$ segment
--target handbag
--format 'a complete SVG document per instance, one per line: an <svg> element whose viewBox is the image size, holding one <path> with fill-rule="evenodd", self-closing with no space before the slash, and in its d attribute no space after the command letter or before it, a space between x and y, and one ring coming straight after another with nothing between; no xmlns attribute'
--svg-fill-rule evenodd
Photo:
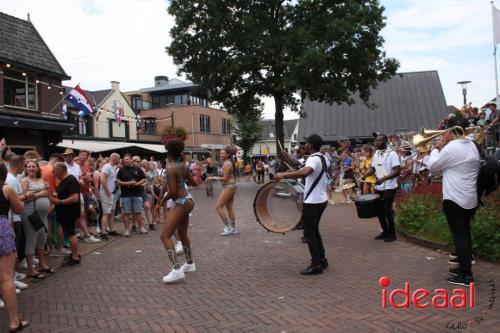
<svg viewBox="0 0 500 333"><path fill-rule="evenodd" d="M45 226L40 216L36 210L36 198L33 203L34 203L34 212L27 217L34 229L37 231L41 228L45 228Z"/></svg>

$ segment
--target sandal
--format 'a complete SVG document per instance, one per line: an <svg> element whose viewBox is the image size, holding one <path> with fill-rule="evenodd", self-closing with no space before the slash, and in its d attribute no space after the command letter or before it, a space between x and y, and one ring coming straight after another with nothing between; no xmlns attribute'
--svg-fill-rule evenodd
<svg viewBox="0 0 500 333"><path fill-rule="evenodd" d="M43 273L47 273L51 274L55 273L55 270L53 268L49 267L41 269L39 269L39 272Z"/></svg>
<svg viewBox="0 0 500 333"><path fill-rule="evenodd" d="M23 321L21 318L17 327L13 329L11 328L10 327L9 332L14 333L14 332L18 332L29 326L29 322L27 321Z"/></svg>
<svg viewBox="0 0 500 333"><path fill-rule="evenodd" d="M34 275L29 275L26 277L30 278L35 279L41 279L39 280L46 278L47 276L39 272L40 273L38 273Z"/></svg>

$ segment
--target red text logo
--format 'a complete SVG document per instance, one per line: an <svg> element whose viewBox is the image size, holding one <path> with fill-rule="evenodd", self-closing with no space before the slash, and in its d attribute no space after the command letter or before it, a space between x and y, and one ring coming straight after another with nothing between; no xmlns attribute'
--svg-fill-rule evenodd
<svg viewBox="0 0 500 333"><path fill-rule="evenodd" d="M474 283L470 283L469 287L452 289L454 290L451 294L445 289L438 288L431 292L425 288L421 288L411 291L411 287L410 282L406 282L403 288L394 288L389 294L386 288L390 285L391 281L388 277L384 276L379 279L379 284L382 288L382 307L387 308L388 300L390 305L395 308L410 308L410 303L417 308L426 308L431 306L437 309L452 307L456 309L469 307L471 309L475 307L475 288ZM402 299L399 304L396 300L397 295L402 295Z"/></svg>

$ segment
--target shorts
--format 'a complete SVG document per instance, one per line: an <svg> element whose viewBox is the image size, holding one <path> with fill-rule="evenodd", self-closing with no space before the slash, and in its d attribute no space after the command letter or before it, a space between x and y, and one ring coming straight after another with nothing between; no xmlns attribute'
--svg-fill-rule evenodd
<svg viewBox="0 0 500 333"><path fill-rule="evenodd" d="M152 200L153 200L153 196L151 192L146 192L144 197L144 201L148 201L148 202Z"/></svg>
<svg viewBox="0 0 500 333"><path fill-rule="evenodd" d="M143 208L143 200L142 196L140 197L123 197L121 198L122 202L122 206L124 214L130 214L133 212L134 214L138 214L142 212Z"/></svg>
<svg viewBox="0 0 500 333"><path fill-rule="evenodd" d="M114 202L114 194L111 193L109 197L104 191L101 191L100 194L102 210L103 215L104 214L111 214L112 210L113 212Z"/></svg>
<svg viewBox="0 0 500 333"><path fill-rule="evenodd" d="M59 224L62 226L63 232L64 237L68 238L75 235L75 227L76 217L75 219L59 220Z"/></svg>
<svg viewBox="0 0 500 333"><path fill-rule="evenodd" d="M15 236L13 230L10 226L9 220L7 216L2 215L0 218L0 256L8 255L11 253L16 252L16 247Z"/></svg>
<svg viewBox="0 0 500 333"><path fill-rule="evenodd" d="M169 199L166 203L166 207L167 209L171 209L171 208L175 207L175 204L173 200L171 199Z"/></svg>

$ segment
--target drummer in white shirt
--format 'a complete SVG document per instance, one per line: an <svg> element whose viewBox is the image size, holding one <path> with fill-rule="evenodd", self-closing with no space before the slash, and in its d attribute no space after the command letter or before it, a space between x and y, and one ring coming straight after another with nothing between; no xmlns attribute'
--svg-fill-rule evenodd
<svg viewBox="0 0 500 333"><path fill-rule="evenodd" d="M397 178L400 174L400 167L401 163L398 154L393 150L387 150L388 137L382 134L378 134L375 140L374 145L377 150L374 155L371 169L366 172L362 179L372 175L376 175L376 193L380 195L383 205L383 209L381 209L378 217L382 232L374 238L378 240L384 240L384 242L391 242L396 240L395 226L394 219L393 204L396 193L398 187Z"/></svg>
<svg viewBox="0 0 500 333"><path fill-rule="evenodd" d="M305 184L302 210L304 227L304 237L308 245L311 257L311 263L305 270L301 271L301 275L309 275L322 274L324 269L328 268L328 262L325 256L325 251L319 229L319 224L323 213L327 205L328 198L326 188L329 183L327 174L329 166L329 162L320 151L323 144L323 139L318 135L314 134L305 139L307 143L305 149L307 155L311 155L307 158L305 166L299 170L285 173L278 173L274 176L275 180L305 178Z"/></svg>

